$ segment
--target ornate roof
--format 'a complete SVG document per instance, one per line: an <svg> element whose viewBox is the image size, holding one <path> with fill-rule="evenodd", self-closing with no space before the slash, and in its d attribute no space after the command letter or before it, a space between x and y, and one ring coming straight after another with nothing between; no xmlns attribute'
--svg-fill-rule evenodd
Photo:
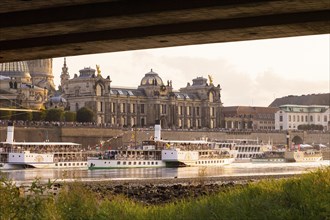
<svg viewBox="0 0 330 220"><path fill-rule="evenodd" d="M26 61L20 61L16 62L12 62L4 63L0 63L0 75L10 77L29 78L31 78L28 67Z"/></svg>
<svg viewBox="0 0 330 220"><path fill-rule="evenodd" d="M151 86L159 85L157 86L163 85L163 81L162 80L158 75L157 73L153 72L152 68L151 71L145 74L146 75L142 78L141 83L140 85L142 86L146 86L153 85Z"/></svg>

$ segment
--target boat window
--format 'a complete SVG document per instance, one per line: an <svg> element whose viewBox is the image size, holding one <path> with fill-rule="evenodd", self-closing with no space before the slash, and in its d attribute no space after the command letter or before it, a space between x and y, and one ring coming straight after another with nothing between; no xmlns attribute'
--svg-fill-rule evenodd
<svg viewBox="0 0 330 220"><path fill-rule="evenodd" d="M128 165L131 165L131 162L128 162Z"/></svg>
<svg viewBox="0 0 330 220"><path fill-rule="evenodd" d="M156 165L158 165L158 162L155 162Z"/></svg>
<svg viewBox="0 0 330 220"><path fill-rule="evenodd" d="M66 162L65 164L64 162L64 166L67 166Z"/></svg>
<svg viewBox="0 0 330 220"><path fill-rule="evenodd" d="M143 165L147 164L145 163L147 162L143 162Z"/></svg>
<svg viewBox="0 0 330 220"><path fill-rule="evenodd" d="M141 165L141 162L139 162L139 165Z"/></svg>
<svg viewBox="0 0 330 220"><path fill-rule="evenodd" d="M67 165L71 166L71 163L70 163Z"/></svg>
<svg viewBox="0 0 330 220"><path fill-rule="evenodd" d="M59 165L62 166L62 164Z"/></svg>
<svg viewBox="0 0 330 220"><path fill-rule="evenodd" d="M154 165L154 162L151 162L152 165Z"/></svg>
<svg viewBox="0 0 330 220"><path fill-rule="evenodd" d="M136 162L135 162L132 164L136 165Z"/></svg>
<svg viewBox="0 0 330 220"><path fill-rule="evenodd" d="M148 162L148 165L150 165L150 162Z"/></svg>
<svg viewBox="0 0 330 220"><path fill-rule="evenodd" d="M120 161L117 161L117 165L120 165Z"/></svg>
<svg viewBox="0 0 330 220"><path fill-rule="evenodd" d="M123 162L123 165L126 165L126 162Z"/></svg>

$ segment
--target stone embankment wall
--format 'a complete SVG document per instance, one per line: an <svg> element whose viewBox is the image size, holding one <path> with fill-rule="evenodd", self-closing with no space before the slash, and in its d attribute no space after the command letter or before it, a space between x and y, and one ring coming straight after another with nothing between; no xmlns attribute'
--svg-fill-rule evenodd
<svg viewBox="0 0 330 220"><path fill-rule="evenodd" d="M91 146L91 147L104 142L103 146L110 146L117 147L123 145L135 145L135 141L139 145L142 141L151 139L154 134L154 130L140 130L136 131L132 130L123 130L107 128L79 127L15 127L15 133L14 137L16 141L24 141L28 142L37 141L43 141L47 140L52 141L61 141L81 143L85 147ZM277 144L286 144L286 132L273 132L241 132L191 131L171 131L163 130L161 134L163 139L174 140L191 140L205 138L222 140L227 139L258 139L259 142ZM329 133L290 132L290 137L291 141L293 137L298 136L304 140L304 143L312 144L313 143L318 144L320 143L329 145ZM6 126L0 126L0 141L6 141Z"/></svg>

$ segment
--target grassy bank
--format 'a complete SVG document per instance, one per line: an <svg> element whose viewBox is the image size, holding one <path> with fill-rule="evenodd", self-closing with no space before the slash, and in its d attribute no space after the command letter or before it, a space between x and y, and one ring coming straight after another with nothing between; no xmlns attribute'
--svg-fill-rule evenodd
<svg viewBox="0 0 330 220"><path fill-rule="evenodd" d="M64 187L57 196L47 196L43 195L47 190L47 186L40 185L37 180L31 187L31 195L21 196L19 192L12 182L2 178L0 188L0 219L7 219L119 219L162 219L166 220L173 219L266 219L330 219L330 168L319 170L293 178L276 180L264 180L257 183L252 183L247 186L243 186L235 187L211 196L200 197L199 199L189 199L178 201L163 205L148 206L129 200L122 196L110 196L106 199L101 199L100 195L89 191L83 187L81 183L74 183L73 187Z"/></svg>

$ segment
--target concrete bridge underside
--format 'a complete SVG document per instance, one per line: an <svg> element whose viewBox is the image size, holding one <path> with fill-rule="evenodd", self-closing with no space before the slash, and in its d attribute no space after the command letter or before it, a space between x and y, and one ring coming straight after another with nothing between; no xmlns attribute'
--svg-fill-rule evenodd
<svg viewBox="0 0 330 220"><path fill-rule="evenodd" d="M249 40L307 35L325 34L330 32L329 18L330 12L329 0L223 0L219 1L213 0L157 0L65 0L48 1L40 0L29 1L9 0L2 0L0 7L0 62L87 54L153 48L211 43Z"/></svg>

